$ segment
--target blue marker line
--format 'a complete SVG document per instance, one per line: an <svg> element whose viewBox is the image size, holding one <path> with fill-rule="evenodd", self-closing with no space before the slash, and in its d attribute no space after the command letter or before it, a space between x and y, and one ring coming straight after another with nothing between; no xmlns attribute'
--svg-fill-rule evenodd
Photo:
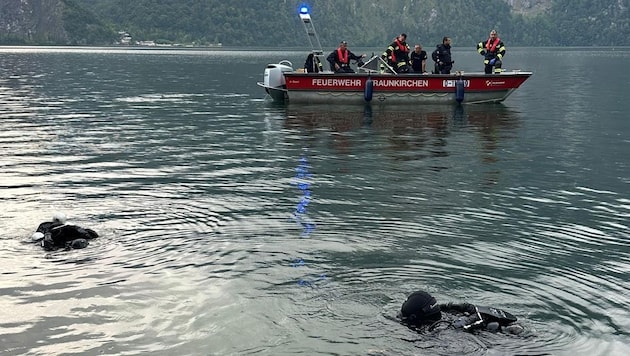
<svg viewBox="0 0 630 356"><path fill-rule="evenodd" d="M307 211L312 198L312 193L310 189L310 182L308 181L312 176L309 170L309 164L307 158L304 156L300 156L299 164L296 169L295 184L297 188L301 193L299 201L295 208L293 215L294 219L303 227L302 237L307 237L316 229L316 224L308 221L307 216ZM327 280L327 274L323 273L318 276L310 277L305 277L298 279L297 283L299 286L314 287L317 282ZM290 266L296 268L306 266L304 259L300 258L296 258L291 261Z"/></svg>

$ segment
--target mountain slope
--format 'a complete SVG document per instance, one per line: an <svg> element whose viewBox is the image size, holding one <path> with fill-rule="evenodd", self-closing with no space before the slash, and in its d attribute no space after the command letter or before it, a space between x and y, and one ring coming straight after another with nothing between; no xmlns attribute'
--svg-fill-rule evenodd
<svg viewBox="0 0 630 356"><path fill-rule="evenodd" d="M1 0L0 5L0 26L3 30L0 34L0 43L12 44L111 44L116 37L114 32L94 14L71 0Z"/></svg>
<svg viewBox="0 0 630 356"><path fill-rule="evenodd" d="M383 46L399 33L405 32L414 40L431 47L445 36L451 37L455 46L468 46L486 37L490 29L497 29L508 46L630 46L630 25L629 0L467 0L343 0L309 0L315 25L323 46L329 48L334 46L342 39L350 41L352 46ZM301 0L269 0L263 1L241 0L177 0L1 0L0 6L0 44L78 44L93 45L112 44L116 39L118 30L130 33L134 41L149 40L159 42L203 45L220 42L227 46L254 47L303 47L306 35L297 15L298 7L305 2Z"/></svg>

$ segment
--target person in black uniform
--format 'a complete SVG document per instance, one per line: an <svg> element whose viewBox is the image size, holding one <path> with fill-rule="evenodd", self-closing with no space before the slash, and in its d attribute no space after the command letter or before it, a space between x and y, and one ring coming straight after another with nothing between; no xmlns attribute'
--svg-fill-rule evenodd
<svg viewBox="0 0 630 356"><path fill-rule="evenodd" d="M432 58L435 63L435 74L450 74L450 71L454 62L451 56L451 38L444 36L442 44L437 45L436 48L432 54Z"/></svg>
<svg viewBox="0 0 630 356"><path fill-rule="evenodd" d="M359 66L363 66L361 59L365 57L365 54L358 56L353 53L347 49L347 41L341 41L339 47L328 55L327 60L330 64L331 70L337 73L354 73L354 70L350 66L350 60L354 60L357 61Z"/></svg>
<svg viewBox="0 0 630 356"><path fill-rule="evenodd" d="M425 329L429 331L433 330L441 325L470 332L481 329L497 332L502 331L513 334L521 334L525 329L520 325L516 323L517 318L512 314L496 308L479 306L467 303L455 304L456 303L438 304L435 298L428 293L423 291L416 291L408 296L407 300L403 303L399 316L403 323L414 329Z"/></svg>
<svg viewBox="0 0 630 356"><path fill-rule="evenodd" d="M310 53L307 57L306 62L305 60L304 68L305 72L310 73L318 73L323 71L322 66L322 65L319 59L314 53Z"/></svg>
<svg viewBox="0 0 630 356"><path fill-rule="evenodd" d="M422 50L422 46L419 44L414 45L414 51L410 55L410 59L412 68L415 73L426 73L426 61L428 57L426 51Z"/></svg>
<svg viewBox="0 0 630 356"><path fill-rule="evenodd" d="M88 240L93 239L99 236L94 230L80 227L75 225L69 225L65 224L66 218L64 214L56 213L51 221L41 223L32 237L33 241L40 242L42 247L48 251L56 250L61 248L68 249L78 249L87 247L89 243Z"/></svg>

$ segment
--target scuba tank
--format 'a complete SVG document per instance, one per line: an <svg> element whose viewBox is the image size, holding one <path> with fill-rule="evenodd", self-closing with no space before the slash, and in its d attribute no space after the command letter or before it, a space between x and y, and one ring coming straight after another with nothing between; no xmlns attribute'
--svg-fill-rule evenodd
<svg viewBox="0 0 630 356"><path fill-rule="evenodd" d="M461 326L464 330L471 330L478 326L488 326L488 324L494 323L498 324L497 329L502 326L506 326L517 321L516 317L510 313L497 308L481 306L474 306L475 314L471 318L467 318L468 324Z"/></svg>

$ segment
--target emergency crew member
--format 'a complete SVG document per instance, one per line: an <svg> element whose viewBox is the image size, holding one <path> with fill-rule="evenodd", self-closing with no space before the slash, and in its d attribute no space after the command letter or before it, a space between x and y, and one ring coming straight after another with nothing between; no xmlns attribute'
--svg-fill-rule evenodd
<svg viewBox="0 0 630 356"><path fill-rule="evenodd" d="M428 57L426 51L422 50L422 46L420 44L416 44L414 48L410 55L410 59L413 71L417 73L426 73L426 61Z"/></svg>
<svg viewBox="0 0 630 356"><path fill-rule="evenodd" d="M477 44L477 50L480 55L484 56L484 71L487 75L493 73L493 66L494 68L494 73L501 73L502 59L504 56L506 51L505 46L498 36L496 30L492 30L489 37L486 41L482 41Z"/></svg>
<svg viewBox="0 0 630 356"><path fill-rule="evenodd" d="M310 53L307 57L306 62L305 60L304 68L305 72L310 73L318 73L323 71L321 63L319 59L314 53Z"/></svg>
<svg viewBox="0 0 630 356"><path fill-rule="evenodd" d="M409 68L409 53L410 49L406 41L407 35L404 33L402 33L390 44L386 50L381 56L385 60L392 66L397 73L408 73L410 69Z"/></svg>
<svg viewBox="0 0 630 356"><path fill-rule="evenodd" d="M66 218L63 213L56 213L51 221L44 222L39 225L36 231L32 236L33 242L40 242L42 247L49 252L60 248L73 249L85 248L89 244L87 240L93 239L99 237L95 231L88 228L84 228L74 225L69 225L65 224Z"/></svg>
<svg viewBox="0 0 630 356"><path fill-rule="evenodd" d="M437 45L435 49L432 54L432 58L435 63L435 74L450 74L450 71L454 62L451 56L451 38L445 36L443 39L442 44Z"/></svg>
<svg viewBox="0 0 630 356"><path fill-rule="evenodd" d="M416 291L408 296L407 300L403 304L399 316L402 322L411 328L418 330L426 330L431 331L442 325L471 332L475 330L484 329L490 331L499 332L503 331L513 334L521 334L525 329L520 325L516 323L517 318L510 313L496 308L479 306L468 303L454 304L456 303L438 304L435 298L428 293L423 291Z"/></svg>
<svg viewBox="0 0 630 356"><path fill-rule="evenodd" d="M347 49L347 41L341 41L339 47L328 55L327 60L330 64L332 70L337 73L354 73L354 70L350 66L350 60L357 60L359 67L363 64L359 61L367 55L357 56Z"/></svg>

